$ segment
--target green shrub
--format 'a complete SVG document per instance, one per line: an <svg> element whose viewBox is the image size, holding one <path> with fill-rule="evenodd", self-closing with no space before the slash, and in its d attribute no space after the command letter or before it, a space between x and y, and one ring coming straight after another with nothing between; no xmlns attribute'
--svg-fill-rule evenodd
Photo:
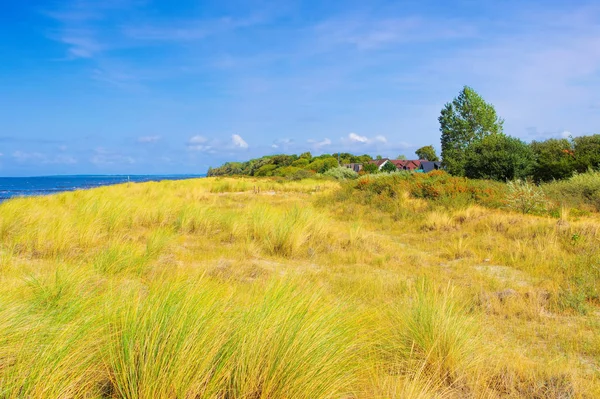
<svg viewBox="0 0 600 399"><path fill-rule="evenodd" d="M327 171L322 175L332 177L338 180L343 180L354 179L358 178L358 173L357 173L351 169L344 167L339 167L335 168L332 168Z"/></svg>
<svg viewBox="0 0 600 399"><path fill-rule="evenodd" d="M543 185L542 188L547 195L556 202L563 203L573 207L577 207L586 208L593 211L600 211L600 171L590 171L582 174L577 174L567 180L557 181Z"/></svg>
<svg viewBox="0 0 600 399"><path fill-rule="evenodd" d="M543 191L541 188L530 182L521 180L516 180L507 183L506 203L509 208L520 212L524 214L542 212L546 210L548 203Z"/></svg>

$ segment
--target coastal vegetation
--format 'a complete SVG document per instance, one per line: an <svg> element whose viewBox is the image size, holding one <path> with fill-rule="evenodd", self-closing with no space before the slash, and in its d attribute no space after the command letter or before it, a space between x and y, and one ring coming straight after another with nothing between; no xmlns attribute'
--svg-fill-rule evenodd
<svg viewBox="0 0 600 399"><path fill-rule="evenodd" d="M394 173L369 175L340 181L326 177L293 181L280 177L227 177L121 185L35 198L16 198L0 204L0 398L334 398L595 398L600 396L600 251L600 217L595 199L600 191L600 173L579 174L568 180L536 186L526 182L512 188L501 182L467 179L438 171L427 174ZM537 205L524 211L517 205L529 201Z"/></svg>
<svg viewBox="0 0 600 399"><path fill-rule="evenodd" d="M600 134L560 139L551 138L544 141L534 141L528 143L504 133L504 120L497 115L494 106L486 101L472 88L465 86L456 98L444 106L438 119L440 126L442 167L450 175L478 179L489 179L504 182L517 179L531 180L537 183L568 179L577 174L600 170ZM347 153L313 155L307 152L300 155L270 155L244 162L227 162L219 168L209 168L208 176L275 176L295 180L319 177L330 169L361 164L360 174L392 173L400 169L389 162L377 166L370 155L357 156ZM415 153L419 160L439 161L434 146L428 145L417 149ZM406 160L404 154L395 158ZM379 155L374 160L382 160L383 156Z"/></svg>

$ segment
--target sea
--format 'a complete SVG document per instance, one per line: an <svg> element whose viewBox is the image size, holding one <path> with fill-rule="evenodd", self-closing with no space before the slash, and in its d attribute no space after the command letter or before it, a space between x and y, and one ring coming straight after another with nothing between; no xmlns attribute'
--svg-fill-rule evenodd
<svg viewBox="0 0 600 399"><path fill-rule="evenodd" d="M204 177L206 175L133 175L129 176L125 175L78 175L68 176L63 175L59 176L19 177L0 177L0 202L15 197L48 195L67 191L71 191L124 183L129 182L141 182L171 180L179 180Z"/></svg>

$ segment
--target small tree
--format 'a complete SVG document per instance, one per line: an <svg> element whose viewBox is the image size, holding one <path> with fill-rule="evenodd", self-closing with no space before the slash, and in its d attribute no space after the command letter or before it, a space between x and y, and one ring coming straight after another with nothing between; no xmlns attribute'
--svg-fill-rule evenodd
<svg viewBox="0 0 600 399"><path fill-rule="evenodd" d="M416 156L417 155L418 159L422 159L430 161L439 161L439 157L438 157L434 148L432 145L428 145L420 148L415 151Z"/></svg>
<svg viewBox="0 0 600 399"><path fill-rule="evenodd" d="M465 175L470 178L489 179L501 181L520 179L530 176L533 169L534 162L533 153L531 149L527 144L520 140L503 134L493 134L482 138L470 144L465 151Z"/></svg>
<svg viewBox="0 0 600 399"><path fill-rule="evenodd" d="M362 165L364 166L363 167L362 171L369 174L374 174L379 172L377 165L376 165L373 163L366 163Z"/></svg>
<svg viewBox="0 0 600 399"><path fill-rule="evenodd" d="M396 159L399 160L407 160L407 157L406 156L401 154L402 155L398 155Z"/></svg>
<svg viewBox="0 0 600 399"><path fill-rule="evenodd" d="M393 163L388 161L382 166L381 171L384 172L389 173L398 171L397 167Z"/></svg>
<svg viewBox="0 0 600 399"><path fill-rule="evenodd" d="M476 91L466 85L458 96L451 102L446 104L442 110L439 119L441 135L442 157L445 169L452 175L465 176L465 150L474 141L491 134L502 133L503 127L503 120L497 116L493 105L486 103Z"/></svg>

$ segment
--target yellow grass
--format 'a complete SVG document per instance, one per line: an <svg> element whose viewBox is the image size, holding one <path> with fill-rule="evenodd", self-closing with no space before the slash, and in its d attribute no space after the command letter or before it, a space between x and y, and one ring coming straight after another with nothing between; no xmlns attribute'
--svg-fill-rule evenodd
<svg viewBox="0 0 600 399"><path fill-rule="evenodd" d="M0 398L218 398L222 399L325 398L600 398L600 322L596 282L600 268L600 220L595 216L577 219L564 210L558 220L474 207L452 211L401 194L388 212L330 195L339 189L338 183L322 181L279 182L265 179L218 178L114 186L37 198L13 199L0 205Z"/></svg>

